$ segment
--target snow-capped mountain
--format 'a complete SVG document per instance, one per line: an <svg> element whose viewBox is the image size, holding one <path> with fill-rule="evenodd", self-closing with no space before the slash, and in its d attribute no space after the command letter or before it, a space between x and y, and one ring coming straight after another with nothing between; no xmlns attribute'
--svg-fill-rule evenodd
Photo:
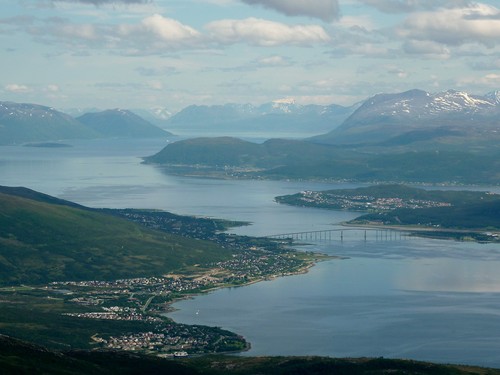
<svg viewBox="0 0 500 375"><path fill-rule="evenodd" d="M87 138L94 138L98 136L94 131L86 127L67 114L58 111L53 108L35 104L7 102L0 102L0 144L6 144L66 139Z"/></svg>
<svg viewBox="0 0 500 375"><path fill-rule="evenodd" d="M178 133L182 133L238 135L251 133L272 134L273 136L299 134L305 136L317 134L333 129L341 123L354 111L355 107L345 107L335 104L326 106L316 105L303 105L296 103L293 98L284 98L257 106L250 104L237 104L231 103L220 105L205 106L194 105L187 107L170 118L166 123L166 127Z"/></svg>
<svg viewBox="0 0 500 375"><path fill-rule="evenodd" d="M386 141L391 138L410 132L419 132L420 137L425 131L429 137L436 137L445 134L463 134L478 131L493 131L500 128L500 92L495 92L480 96L461 91L450 90L433 94L420 90L411 90L402 93L394 94L378 94L368 99L339 127L326 135L319 137L321 141L325 141L333 143L369 143Z"/></svg>
<svg viewBox="0 0 500 375"><path fill-rule="evenodd" d="M465 92L450 90L434 94L419 90L413 90L397 94L379 94L365 101L363 105L346 121L346 123L353 122L365 117L379 116L381 117L385 116L389 117L393 116L412 117L422 118L423 117L432 117L451 114L464 114L485 113L495 109L500 98L494 94L483 96L479 96L471 95Z"/></svg>
<svg viewBox="0 0 500 375"><path fill-rule="evenodd" d="M489 93L485 95L485 97L489 102L494 103L497 105L500 104L500 91L498 90Z"/></svg>
<svg viewBox="0 0 500 375"><path fill-rule="evenodd" d="M153 124L162 128L165 128L166 121L174 114L165 107L150 107L152 108L138 109L131 109L131 111L146 120Z"/></svg>

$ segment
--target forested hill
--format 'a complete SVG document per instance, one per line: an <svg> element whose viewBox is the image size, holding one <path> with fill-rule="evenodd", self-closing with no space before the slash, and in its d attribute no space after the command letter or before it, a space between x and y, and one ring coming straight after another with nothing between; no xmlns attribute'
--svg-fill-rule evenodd
<svg viewBox="0 0 500 375"><path fill-rule="evenodd" d="M273 179L325 179L367 182L448 183L481 184L500 184L500 177L497 172L500 168L500 150L496 147L487 147L434 150L395 149L391 147L353 147L318 144L307 141L276 139L272 139L260 144L228 137L196 138L171 143L156 154L145 158L145 162L159 164L171 167L193 167L186 173L203 175L205 173L212 175L215 169L222 170L223 177L268 178Z"/></svg>
<svg viewBox="0 0 500 375"><path fill-rule="evenodd" d="M101 213L25 189L1 188L0 193L0 279L0 284L37 283L66 280L104 280L161 275L183 267L203 262L222 260L229 256L230 252L214 243L186 238L162 232L154 231L124 219Z"/></svg>

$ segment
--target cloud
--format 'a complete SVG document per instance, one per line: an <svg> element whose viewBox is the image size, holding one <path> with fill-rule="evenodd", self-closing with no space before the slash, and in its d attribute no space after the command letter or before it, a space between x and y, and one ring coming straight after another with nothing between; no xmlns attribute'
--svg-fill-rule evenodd
<svg viewBox="0 0 500 375"><path fill-rule="evenodd" d="M132 56L142 55L167 54L182 50L207 50L211 48L240 43L258 46L272 47L285 45L306 47L329 42L331 38L324 28L318 25L292 25L261 19L251 18L239 20L226 19L212 22L206 25L203 32L176 20L159 14L154 14L140 20L128 23L111 24L99 23L78 23L71 20L58 17L43 18L31 18L23 23L16 23L14 19L0 20L0 24L4 23L9 28L18 32L23 31L31 35L35 41L46 44L63 45L67 51L78 49L79 54L91 49L105 49L113 53Z"/></svg>
<svg viewBox="0 0 500 375"><path fill-rule="evenodd" d="M285 66L289 66L290 64L290 59L285 58L282 56L275 55L273 56L265 57L258 60L257 63L258 65L268 67Z"/></svg>
<svg viewBox="0 0 500 375"><path fill-rule="evenodd" d="M233 20L229 19L216 21L209 23L206 27L210 34L210 38L220 44L233 44L243 42L254 45L271 47L281 45L298 45L305 46L320 43L328 42L330 38L326 31L320 26L316 25L298 25L290 26L285 24L267 20L252 18L248 18L243 20Z"/></svg>
<svg viewBox="0 0 500 375"><path fill-rule="evenodd" d="M358 0L359 2L373 7L382 12L389 13L405 13L423 10L428 10L442 8L455 8L467 6L472 2L468 0Z"/></svg>
<svg viewBox="0 0 500 375"><path fill-rule="evenodd" d="M51 84L47 85L47 86L45 90L48 92L53 92L51 93L59 92L60 90L59 86L55 84Z"/></svg>
<svg viewBox="0 0 500 375"><path fill-rule="evenodd" d="M476 4L469 7L453 9L443 9L433 12L423 12L412 14L398 30L399 35L412 40L437 42L445 45L454 46L458 46L469 43L479 43L491 48L500 43L500 10L492 6L481 4Z"/></svg>
<svg viewBox="0 0 500 375"><path fill-rule="evenodd" d="M458 81L458 85L468 87L476 85L483 88L488 87L492 89L497 89L500 85L500 74L495 73L491 73L480 77L471 77L463 78Z"/></svg>
<svg viewBox="0 0 500 375"><path fill-rule="evenodd" d="M470 63L469 64L472 69L477 70L500 70L500 58L495 58L494 60L488 61L477 61L475 60Z"/></svg>
<svg viewBox="0 0 500 375"><path fill-rule="evenodd" d="M101 5L112 4L146 4L151 3L151 0L53 0L54 3L61 2L75 3L92 4L97 6Z"/></svg>
<svg viewBox="0 0 500 375"><path fill-rule="evenodd" d="M12 83L4 86L5 91L13 93L27 93L32 91L32 89L26 85L14 83Z"/></svg>
<svg viewBox="0 0 500 375"><path fill-rule="evenodd" d="M449 48L442 44L431 41L426 41L410 40L403 45L403 50L408 54L424 56L431 58L442 59L447 59L451 57L451 52Z"/></svg>
<svg viewBox="0 0 500 375"><path fill-rule="evenodd" d="M158 14L156 14L142 20L141 24L138 26L121 26L119 29L120 34L128 36L138 33L142 33L154 36L159 40L170 43L180 43L196 39L200 37L200 33L190 26L184 25L178 21L173 19L164 17Z"/></svg>
<svg viewBox="0 0 500 375"><path fill-rule="evenodd" d="M405 71L395 66L389 66L387 70L387 73L392 76L396 76L397 78L404 79L408 78L409 74Z"/></svg>
<svg viewBox="0 0 500 375"><path fill-rule="evenodd" d="M158 14L154 14L136 23L110 24L90 23L76 23L63 19L55 17L47 19L33 21L32 25L23 28L39 42L53 44L57 43L80 48L103 48L124 54L160 54L184 48L195 48L201 46L200 40L202 36L197 30L178 21Z"/></svg>
<svg viewBox="0 0 500 375"><path fill-rule="evenodd" d="M260 5L272 9L289 16L306 16L316 18L328 22L332 21L338 18L339 14L339 7L338 0L241 0L245 3L251 5Z"/></svg>
<svg viewBox="0 0 500 375"><path fill-rule="evenodd" d="M140 74L144 76L150 76L148 77L159 76L168 76L173 75L178 73L178 70L174 67L168 66L164 66L162 67L140 67L136 68L136 71Z"/></svg>

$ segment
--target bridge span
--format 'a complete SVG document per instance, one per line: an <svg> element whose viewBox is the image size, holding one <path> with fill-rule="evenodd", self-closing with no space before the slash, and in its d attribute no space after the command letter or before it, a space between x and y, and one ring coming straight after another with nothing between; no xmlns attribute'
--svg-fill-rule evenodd
<svg viewBox="0 0 500 375"><path fill-rule="evenodd" d="M406 232L392 229L366 228L344 228L340 229L308 231L285 233L264 236L269 238L289 240L333 241L355 240L376 241L388 241L408 239L410 235Z"/></svg>

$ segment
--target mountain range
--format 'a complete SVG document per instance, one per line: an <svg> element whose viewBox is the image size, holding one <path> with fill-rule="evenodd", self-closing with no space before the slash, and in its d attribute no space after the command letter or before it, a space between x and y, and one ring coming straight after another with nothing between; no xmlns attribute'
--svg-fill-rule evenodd
<svg viewBox="0 0 500 375"><path fill-rule="evenodd" d="M8 102L0 102L0 144L7 144L77 138L118 137L155 137L172 135L164 128L186 136L220 136L224 135L243 136L310 138L312 142L340 145L350 145L403 147L423 145L429 149L451 145L465 145L472 147L484 147L486 141L493 143L500 139L500 90L482 96L451 90L431 94L417 89L400 93L378 94L360 103L347 107L334 104L328 105L299 105L292 99L282 99L256 106L251 104L228 104L207 106L191 105L173 115L164 108L157 108L146 110L130 110L117 109L85 113L75 110L70 113L79 114L76 118L51 108L35 104L23 104Z"/></svg>
<svg viewBox="0 0 500 375"><path fill-rule="evenodd" d="M118 109L86 114L76 119L69 115L52 108L36 104L5 102L0 102L0 145L15 144L73 139L87 139L113 137L166 137L172 135L134 114L128 111Z"/></svg>
<svg viewBox="0 0 500 375"><path fill-rule="evenodd" d="M325 133L339 125L356 109L357 105L346 107L334 104L330 105L299 105L292 99L282 99L256 106L251 104L231 104L206 106L192 105L187 107L171 117L165 123L165 127L177 133L204 135L234 135L264 133L274 136L282 134L300 136L310 136Z"/></svg>

